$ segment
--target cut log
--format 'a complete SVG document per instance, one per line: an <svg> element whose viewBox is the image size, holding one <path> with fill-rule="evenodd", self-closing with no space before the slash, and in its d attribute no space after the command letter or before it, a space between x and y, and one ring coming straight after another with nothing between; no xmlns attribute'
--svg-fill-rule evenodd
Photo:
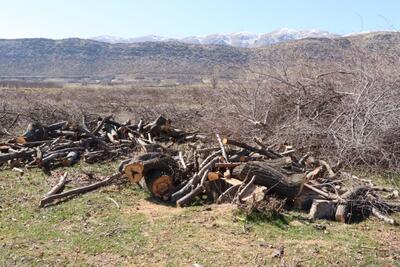
<svg viewBox="0 0 400 267"><path fill-rule="evenodd" d="M19 159L24 159L32 157L35 154L36 150L32 149L25 149L17 152L13 152L4 154L0 154L0 163L7 162L8 160Z"/></svg>
<svg viewBox="0 0 400 267"><path fill-rule="evenodd" d="M164 172L167 174L174 176L179 173L179 169L178 165L174 159L166 155L162 155L148 160L129 163L125 165L125 173L132 183L136 183L140 181L146 174L148 172L152 170L159 170Z"/></svg>
<svg viewBox="0 0 400 267"><path fill-rule="evenodd" d="M320 198L320 195L317 193L305 187L304 187L300 195L296 196L293 203L295 209L306 211L309 211L311 207L314 200Z"/></svg>
<svg viewBox="0 0 400 267"><path fill-rule="evenodd" d="M335 215L335 219L337 222L346 223L348 220L348 212L347 205L345 204L339 204L336 209Z"/></svg>
<svg viewBox="0 0 400 267"><path fill-rule="evenodd" d="M335 210L336 205L333 201L325 200L314 200L311 207L309 214L309 218L312 219L323 219L332 220L334 217L336 209Z"/></svg>
<svg viewBox="0 0 400 267"><path fill-rule="evenodd" d="M245 196L242 196L241 199L244 202L251 203L255 203L263 201L265 198L266 187L262 186L254 186L249 194Z"/></svg>
<svg viewBox="0 0 400 267"><path fill-rule="evenodd" d="M211 181L219 179L223 177L223 175L219 172L209 172L208 175L208 180Z"/></svg>
<svg viewBox="0 0 400 267"><path fill-rule="evenodd" d="M256 178L256 176L253 176L249 182L243 187L240 190L237 195L236 199L240 202L241 202L243 198L246 198L250 196L254 191L257 187L254 183Z"/></svg>
<svg viewBox="0 0 400 267"><path fill-rule="evenodd" d="M296 173L292 174L283 168L288 164L285 160L279 164L277 161L271 161L259 162L261 161L248 162L240 165L233 169L232 176L240 180L244 180L248 177L252 177L255 176L254 184L258 185L262 185L267 187L270 193L275 193L281 196L293 199L295 197L302 191L303 186L305 182L306 175L303 173Z"/></svg>
<svg viewBox="0 0 400 267"><path fill-rule="evenodd" d="M146 190L150 192L153 196L160 198L162 198L173 192L175 188L173 177L170 176L166 174L164 174L159 170L153 170L148 172L140 182L139 184Z"/></svg>

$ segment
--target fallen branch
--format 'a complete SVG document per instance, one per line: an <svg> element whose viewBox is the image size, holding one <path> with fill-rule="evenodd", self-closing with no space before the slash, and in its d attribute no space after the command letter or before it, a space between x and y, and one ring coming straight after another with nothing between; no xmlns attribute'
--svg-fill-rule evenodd
<svg viewBox="0 0 400 267"><path fill-rule="evenodd" d="M49 192L44 195L44 198L61 192L65 185L67 181L68 172L65 172L64 175L61 176L58 183L54 186L53 186ZM40 206L42 206L41 204Z"/></svg>
<svg viewBox="0 0 400 267"><path fill-rule="evenodd" d="M99 182L90 185L77 188L61 193L48 196L42 199L40 203L40 207L43 207L49 204L55 200L61 199L63 198L70 197L85 193L110 184L113 180L118 178L122 176L122 174L121 173L117 173Z"/></svg>
<svg viewBox="0 0 400 267"><path fill-rule="evenodd" d="M385 222L392 225L397 225L397 223L394 219L389 217L382 213L377 209L374 206L372 209L372 214L376 217Z"/></svg>

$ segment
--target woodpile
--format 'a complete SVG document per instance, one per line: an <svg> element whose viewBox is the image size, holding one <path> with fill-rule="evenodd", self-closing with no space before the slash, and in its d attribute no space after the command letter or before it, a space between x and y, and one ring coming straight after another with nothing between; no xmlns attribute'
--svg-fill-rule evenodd
<svg viewBox="0 0 400 267"><path fill-rule="evenodd" d="M226 138L221 139L218 133L213 140L207 142L199 141L187 144L184 151L176 151L172 150L154 153L144 153L128 161L122 162L120 169L132 182L139 184L154 196L164 201L172 202L181 207L187 206L197 203L233 203L241 207L251 205L256 211L275 210L280 210L284 207L308 211L311 219L327 219L347 223L366 218L371 215L391 224L397 224L388 214L400 211L399 193L396 189L375 186L372 181L359 178L349 173L339 170L340 166L331 167L326 161L313 158L309 152L302 157L296 157L294 148L289 146L277 147L267 147L258 139L255 146L250 145Z"/></svg>
<svg viewBox="0 0 400 267"><path fill-rule="evenodd" d="M279 211L284 208L293 208L309 212L310 219L327 219L347 223L374 216L387 223L396 224L389 213L400 212L399 193L397 189L376 186L370 181L340 170L340 164L332 167L326 161L312 157L310 152L298 158L295 148L288 145L267 146L260 139L254 138L254 145L245 143L218 135L212 136L191 132L186 132L172 127L171 121L161 116L147 123L141 120L137 123L130 122L120 123L114 120L111 115L92 122L86 122L85 117L79 125L67 122L60 122L50 125L30 124L24 134L8 141L0 144L0 164L13 168L23 175L23 168L40 167L47 170L59 166L71 166L81 160L91 163L118 159L122 159L117 173L97 183L63 192L66 182L66 173L42 200L40 206L46 206L55 201L75 196L109 184L125 176L133 183L137 183L154 197L181 207L202 203L231 203L258 211Z"/></svg>
<svg viewBox="0 0 400 267"><path fill-rule="evenodd" d="M133 152L138 152L142 151L147 152L163 151L168 148L157 143L162 142L167 146L172 144L190 141L204 136L189 133L170 127L170 121L161 116L152 122L146 123L141 119L138 124L133 124L129 121L122 123L115 121L112 116L107 116L88 123L84 117L80 124L64 121L48 125L43 125L39 123L31 123L23 134L0 144L0 165L7 165L13 167L40 167L48 170L58 166L71 166L83 159L86 163L93 163L116 159L131 156ZM92 129L89 129L88 124L93 125Z"/></svg>

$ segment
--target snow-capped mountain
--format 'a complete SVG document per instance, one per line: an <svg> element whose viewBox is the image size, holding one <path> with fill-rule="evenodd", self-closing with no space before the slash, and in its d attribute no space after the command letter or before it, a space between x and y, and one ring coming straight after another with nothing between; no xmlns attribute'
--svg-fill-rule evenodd
<svg viewBox="0 0 400 267"><path fill-rule="evenodd" d="M280 29L271 32L259 34L255 33L243 32L224 34L217 34L202 36L193 36L181 38L170 38L154 35L150 35L133 38L122 38L105 35L91 38L93 40L110 43L126 43L149 42L156 42L175 41L192 44L203 44L224 45L228 45L238 47L258 47L287 41L313 37L311 38L332 38L340 36L326 31L316 30L304 30Z"/></svg>
<svg viewBox="0 0 400 267"><path fill-rule="evenodd" d="M98 36L90 39L103 42L115 44L113 43L129 43L148 42L161 42L165 41L172 40L172 39L154 35L149 35L138 37L130 38L126 38L116 37L108 35L101 35L103 36Z"/></svg>

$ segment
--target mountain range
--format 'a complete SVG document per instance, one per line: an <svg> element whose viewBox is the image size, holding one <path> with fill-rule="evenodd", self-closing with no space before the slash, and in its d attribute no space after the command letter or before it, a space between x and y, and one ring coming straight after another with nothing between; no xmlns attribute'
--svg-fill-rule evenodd
<svg viewBox="0 0 400 267"><path fill-rule="evenodd" d="M193 36L181 38L171 38L154 35L150 35L132 38L123 38L106 35L94 37L89 39L113 44L118 43L129 43L152 42L159 42L176 41L189 44L216 45L227 45L237 47L261 47L267 45L293 40L308 38L332 38L339 37L339 35L331 33L327 31L317 30L296 30L284 28L270 32L261 34L245 32L240 32L225 34L216 34L201 36Z"/></svg>
<svg viewBox="0 0 400 267"><path fill-rule="evenodd" d="M224 45L208 44L195 44L174 40L151 42L109 43L86 39L73 38L58 40L40 38L20 39L0 39L0 81L14 79L87 83L127 84L162 86L202 83L213 75L226 80L241 79L247 70L273 71L278 70L302 74L306 69L321 72L342 69L373 69L377 71L387 67L393 68L400 65L400 32L375 32L363 34L343 36L303 38L296 40L289 40L276 36L272 44L254 47L256 42L247 35L239 40L247 40L249 47L239 47L245 45L232 45L236 42L232 37ZM368 67L379 61L381 68ZM261 39L257 39L259 44Z"/></svg>

